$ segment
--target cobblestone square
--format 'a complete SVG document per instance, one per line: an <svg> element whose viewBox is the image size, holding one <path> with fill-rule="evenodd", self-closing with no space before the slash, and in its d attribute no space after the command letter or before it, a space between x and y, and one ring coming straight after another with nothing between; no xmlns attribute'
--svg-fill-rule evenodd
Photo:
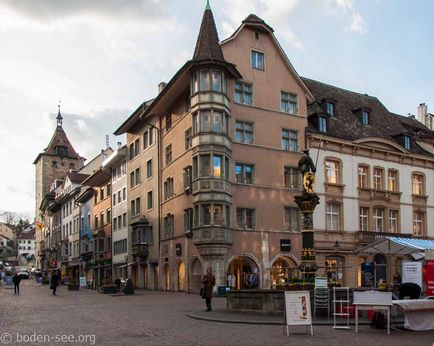
<svg viewBox="0 0 434 346"><path fill-rule="evenodd" d="M189 318L187 314L205 309L203 301L196 295L137 290L135 296L112 296L85 289L77 292L68 292L65 286L61 286L57 296L52 296L48 286L37 285L33 280L25 280L22 285L20 295L15 295L11 289L0 288L0 333L3 344L17 345L30 344L58 345L63 343L89 345L262 345L413 345L433 345L434 332L393 331L388 336L385 330L377 330L362 325L358 334L354 333L354 327L350 330L335 330L330 326L314 326L314 337L305 334L303 327L296 328L290 337L285 337L283 326L273 325L222 323L206 321ZM225 298L214 298L212 307L222 312L225 305ZM51 341L29 342L48 335Z"/></svg>

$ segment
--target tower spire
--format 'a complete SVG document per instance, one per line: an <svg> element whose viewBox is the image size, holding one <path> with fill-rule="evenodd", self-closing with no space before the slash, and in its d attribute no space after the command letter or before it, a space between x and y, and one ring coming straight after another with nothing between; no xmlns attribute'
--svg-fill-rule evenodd
<svg viewBox="0 0 434 346"><path fill-rule="evenodd" d="M57 126L58 126L62 127L63 121L63 116L62 118L60 110L61 104L60 106L61 101L59 99L58 108L58 114L56 118L57 120Z"/></svg>
<svg viewBox="0 0 434 346"><path fill-rule="evenodd" d="M205 9L208 10L209 9L210 11L211 8L209 2L209 0L207 0L207 4Z"/></svg>

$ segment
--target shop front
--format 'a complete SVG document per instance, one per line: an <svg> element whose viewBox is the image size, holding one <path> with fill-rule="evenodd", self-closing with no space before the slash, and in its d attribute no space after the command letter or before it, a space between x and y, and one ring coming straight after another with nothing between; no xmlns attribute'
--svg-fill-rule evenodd
<svg viewBox="0 0 434 346"><path fill-rule="evenodd" d="M285 289L295 280L299 278L300 272L299 274L298 263L295 259L289 257L283 256L278 256L271 266L270 275L271 289Z"/></svg>
<svg viewBox="0 0 434 346"><path fill-rule="evenodd" d="M251 289L256 289L260 287L260 271L258 266L255 260L248 256L244 255L245 256L238 256L231 259L228 264L227 271L227 284L232 290Z"/></svg>

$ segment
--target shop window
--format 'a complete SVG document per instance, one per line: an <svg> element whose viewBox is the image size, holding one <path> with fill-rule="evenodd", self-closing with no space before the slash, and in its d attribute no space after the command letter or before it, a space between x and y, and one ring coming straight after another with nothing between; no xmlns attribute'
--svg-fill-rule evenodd
<svg viewBox="0 0 434 346"><path fill-rule="evenodd" d="M343 257L337 256L327 256L325 260L325 263L327 279L329 283L338 283L342 285L343 285L344 279L344 275L345 261Z"/></svg>
<svg viewBox="0 0 434 346"><path fill-rule="evenodd" d="M296 265L292 261L287 259L279 258L273 264L271 268L270 274L271 278L271 289L287 289L288 286L293 280L298 278L298 270Z"/></svg>

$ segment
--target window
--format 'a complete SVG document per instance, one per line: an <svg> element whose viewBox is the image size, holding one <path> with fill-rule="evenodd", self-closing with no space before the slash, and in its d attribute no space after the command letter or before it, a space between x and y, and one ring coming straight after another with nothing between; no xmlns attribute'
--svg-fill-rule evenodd
<svg viewBox="0 0 434 346"><path fill-rule="evenodd" d="M131 201L131 216L135 216L140 215L140 197L137 197L137 198Z"/></svg>
<svg viewBox="0 0 434 346"><path fill-rule="evenodd" d="M213 176L216 177L222 177L222 163L223 159L222 156L218 155L213 155Z"/></svg>
<svg viewBox="0 0 434 346"><path fill-rule="evenodd" d="M284 167L284 186L285 188L296 189L301 189L301 175L300 171L296 168L290 167Z"/></svg>
<svg viewBox="0 0 434 346"><path fill-rule="evenodd" d="M361 121L363 125L368 125L369 123L369 112L367 111L362 111L361 117Z"/></svg>
<svg viewBox="0 0 434 346"><path fill-rule="evenodd" d="M382 190L383 188L383 172L384 172L382 168L374 168L373 179L374 177L374 189L378 190Z"/></svg>
<svg viewBox="0 0 434 346"><path fill-rule="evenodd" d="M345 260L343 257L335 256L327 256L325 259L325 268L328 282L337 282L341 284L342 285L344 281L343 277L344 277Z"/></svg>
<svg viewBox="0 0 434 346"><path fill-rule="evenodd" d="M139 148L140 143L139 142L139 138L137 138L129 147L129 158L130 160L134 158L138 155L139 155L140 151L140 146Z"/></svg>
<svg viewBox="0 0 434 346"><path fill-rule="evenodd" d="M111 210L109 207L106 211L106 223L111 223Z"/></svg>
<svg viewBox="0 0 434 346"><path fill-rule="evenodd" d="M235 88L234 86L235 92L235 102L242 104L251 105L252 105L252 84L247 83L243 82L235 82Z"/></svg>
<svg viewBox="0 0 434 346"><path fill-rule="evenodd" d="M389 226L388 232L391 233L397 233L398 231L398 211L396 210L389 210L389 222L388 226Z"/></svg>
<svg viewBox="0 0 434 346"><path fill-rule="evenodd" d="M100 200L101 202L104 198L104 186L100 188ZM68 204L67 207L67 213L69 216L68 208Z"/></svg>
<svg viewBox="0 0 434 346"><path fill-rule="evenodd" d="M192 146L192 129L190 126L185 132L185 150L187 150L191 148Z"/></svg>
<svg viewBox="0 0 434 346"><path fill-rule="evenodd" d="M200 177L209 177L211 176L220 178L222 177L229 178L229 158L221 155L201 154L199 157L199 163L197 155L193 159L193 165L194 169L193 178ZM199 172L196 170L199 169Z"/></svg>
<svg viewBox="0 0 434 346"><path fill-rule="evenodd" d="M164 183L164 198L165 200L169 198L174 196L173 185L173 179L174 178L170 177L169 178L168 177Z"/></svg>
<svg viewBox="0 0 434 346"><path fill-rule="evenodd" d="M359 225L360 231L368 231L369 229L369 208L365 207L360 207L359 212Z"/></svg>
<svg viewBox="0 0 434 346"><path fill-rule="evenodd" d="M412 149L411 148L411 140L410 136L406 135L404 135L404 148L408 150Z"/></svg>
<svg viewBox="0 0 434 346"><path fill-rule="evenodd" d="M149 144L149 135L148 131L145 131L143 135L143 145L144 149L147 149Z"/></svg>
<svg viewBox="0 0 434 346"><path fill-rule="evenodd" d="M127 192L126 187L123 187L122 192L123 199L125 202L126 198L126 194ZM118 196L119 198L117 199L120 199L120 191Z"/></svg>
<svg viewBox="0 0 434 346"><path fill-rule="evenodd" d="M152 191L148 191L147 194L147 209L149 210L153 208L153 193Z"/></svg>
<svg viewBox="0 0 434 346"><path fill-rule="evenodd" d="M127 215L125 212L122 216L122 227L126 227L127 225Z"/></svg>
<svg viewBox="0 0 434 346"><path fill-rule="evenodd" d="M325 162L326 178L326 182L332 184L338 184L340 179L339 172L339 163L338 161L330 160L326 160Z"/></svg>
<svg viewBox="0 0 434 346"><path fill-rule="evenodd" d="M244 122L240 121L236 121L236 141L242 143L253 144L253 131L254 131L253 127L253 123Z"/></svg>
<svg viewBox="0 0 434 346"><path fill-rule="evenodd" d="M254 182L254 165L249 164L237 163L235 165L235 175L236 181L237 183L248 184L253 184Z"/></svg>
<svg viewBox="0 0 434 346"><path fill-rule="evenodd" d="M336 231L340 229L340 205L333 203L329 203L327 204L326 217L326 226L327 230L331 230Z"/></svg>
<svg viewBox="0 0 434 346"><path fill-rule="evenodd" d="M320 116L318 119L318 127L319 131L324 133L327 132L327 119L324 117Z"/></svg>
<svg viewBox="0 0 434 346"><path fill-rule="evenodd" d="M236 208L236 217L237 227L239 228L250 229L254 229L255 227L256 220L255 219L255 209Z"/></svg>
<svg viewBox="0 0 434 346"><path fill-rule="evenodd" d="M297 99L297 95L291 93L281 91L281 111L284 112L292 114L297 114L298 112Z"/></svg>
<svg viewBox="0 0 434 346"><path fill-rule="evenodd" d="M366 166L362 166L360 164L358 168L359 186L361 188L368 188L368 169L370 169Z"/></svg>
<svg viewBox="0 0 434 346"><path fill-rule="evenodd" d="M291 232L299 232L300 230L300 211L298 208L294 207L284 207L284 220L286 229L287 229Z"/></svg>
<svg viewBox="0 0 434 346"><path fill-rule="evenodd" d="M153 145L154 143L155 138L154 133L154 129L152 126L151 129L150 127L148 131L149 133L149 146Z"/></svg>
<svg viewBox="0 0 434 346"><path fill-rule="evenodd" d="M172 214L167 214L166 218L165 216L164 219L164 236L166 239L170 238L174 236L174 215Z"/></svg>
<svg viewBox="0 0 434 346"><path fill-rule="evenodd" d="M193 167L189 166L185 168L184 167L183 176L183 183L184 191L189 192L191 192L192 186L192 168Z"/></svg>
<svg viewBox="0 0 434 346"><path fill-rule="evenodd" d="M388 190L390 191L394 191L394 192L398 191L397 178L398 173L394 170L388 170Z"/></svg>
<svg viewBox="0 0 434 346"><path fill-rule="evenodd" d="M111 194L111 185L109 182L107 185L107 196L108 198Z"/></svg>
<svg viewBox="0 0 434 346"><path fill-rule="evenodd" d="M193 209L189 208L191 209L188 209L184 210L184 233L187 234L191 233L192 232L193 222Z"/></svg>
<svg viewBox="0 0 434 346"><path fill-rule="evenodd" d="M140 168L138 168L136 169L130 173L130 187L132 188L140 184Z"/></svg>
<svg viewBox="0 0 434 346"><path fill-rule="evenodd" d="M113 193L113 196L112 201L114 207L116 204L116 193Z"/></svg>
<svg viewBox="0 0 434 346"><path fill-rule="evenodd" d="M170 144L166 147L165 151L166 155L166 165L167 165L172 162L172 145Z"/></svg>
<svg viewBox="0 0 434 346"><path fill-rule="evenodd" d="M117 222L117 217L114 217L113 220L113 225L112 226L114 231L117 230L118 227L116 226L118 225Z"/></svg>
<svg viewBox="0 0 434 346"><path fill-rule="evenodd" d="M330 116L334 116L335 114L334 107L334 103L332 102L326 102L326 111Z"/></svg>
<svg viewBox="0 0 434 346"><path fill-rule="evenodd" d="M376 232L383 232L384 230L384 210L381 208L374 208L373 212L374 230Z"/></svg>
<svg viewBox="0 0 434 346"><path fill-rule="evenodd" d="M424 214L421 212L414 212L413 215L413 235L420 236L422 236L424 233Z"/></svg>
<svg viewBox="0 0 434 346"><path fill-rule="evenodd" d="M298 149L298 133L299 132L290 130L282 129L282 135L281 146L283 150L290 151L297 151Z"/></svg>
<svg viewBox="0 0 434 346"><path fill-rule="evenodd" d="M202 91L206 91L210 90L209 75L209 71L207 70L201 70L200 73L200 90Z"/></svg>
<svg viewBox="0 0 434 346"><path fill-rule="evenodd" d="M222 90L222 74L220 71L216 70L212 70L210 71L212 82L212 90L214 91L221 92Z"/></svg>
<svg viewBox="0 0 434 346"><path fill-rule="evenodd" d="M262 70L264 70L264 54L261 52L257 52L259 51L252 50L251 53L251 64L252 68Z"/></svg>
<svg viewBox="0 0 434 346"><path fill-rule="evenodd" d="M150 179L152 176L152 159L151 159L147 161L147 179Z"/></svg>
<svg viewBox="0 0 434 346"><path fill-rule="evenodd" d="M420 174L412 174L412 193L415 195L423 195L424 191L424 176Z"/></svg>
<svg viewBox="0 0 434 346"><path fill-rule="evenodd" d="M125 195L123 199L122 198L120 189L117 194L118 194L118 203L122 202L122 200L125 200Z"/></svg>
<svg viewBox="0 0 434 346"><path fill-rule="evenodd" d="M169 113L167 113L165 117L166 123L166 131L170 129L172 125L172 115L169 111Z"/></svg>

